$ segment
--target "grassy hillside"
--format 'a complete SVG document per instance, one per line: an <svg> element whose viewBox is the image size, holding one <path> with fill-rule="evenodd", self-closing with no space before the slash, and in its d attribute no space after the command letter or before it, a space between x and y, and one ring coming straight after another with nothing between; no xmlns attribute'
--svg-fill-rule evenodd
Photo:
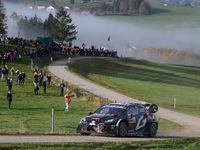
<svg viewBox="0 0 200 150"><path fill-rule="evenodd" d="M199 95L200 91L200 67L190 66L173 65L154 63L143 60L137 60L114 58L102 58L98 59L87 59L83 60L75 61L70 64L68 69L76 74L80 75L86 79L103 86L107 88L136 99L157 104L160 107L177 111L183 113L191 115L200 117L200 112L198 111L200 107ZM174 98L178 99L176 109L173 108L174 104Z"/></svg>

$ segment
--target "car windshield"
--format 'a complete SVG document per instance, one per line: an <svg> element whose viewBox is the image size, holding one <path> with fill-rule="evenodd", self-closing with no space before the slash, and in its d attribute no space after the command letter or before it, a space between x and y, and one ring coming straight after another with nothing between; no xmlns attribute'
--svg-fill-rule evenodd
<svg viewBox="0 0 200 150"><path fill-rule="evenodd" d="M126 109L120 108L114 108L106 107L102 107L100 108L93 113L102 114L111 114L118 115L123 113L127 110Z"/></svg>

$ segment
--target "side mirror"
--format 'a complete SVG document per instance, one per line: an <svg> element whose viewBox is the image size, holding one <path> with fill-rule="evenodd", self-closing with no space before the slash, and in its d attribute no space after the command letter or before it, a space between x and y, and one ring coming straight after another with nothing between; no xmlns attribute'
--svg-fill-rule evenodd
<svg viewBox="0 0 200 150"><path fill-rule="evenodd" d="M89 112L89 115L93 114L91 113L93 112Z"/></svg>

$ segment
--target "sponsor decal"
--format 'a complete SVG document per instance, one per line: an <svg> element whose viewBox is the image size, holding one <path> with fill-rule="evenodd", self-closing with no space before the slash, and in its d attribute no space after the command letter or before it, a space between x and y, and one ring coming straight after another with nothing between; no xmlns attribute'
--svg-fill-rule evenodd
<svg viewBox="0 0 200 150"><path fill-rule="evenodd" d="M135 130L138 130L145 126L146 122L147 122L147 118L143 119L143 117L142 115L139 119Z"/></svg>
<svg viewBox="0 0 200 150"><path fill-rule="evenodd" d="M129 119L129 123L136 123L136 118L134 117Z"/></svg>

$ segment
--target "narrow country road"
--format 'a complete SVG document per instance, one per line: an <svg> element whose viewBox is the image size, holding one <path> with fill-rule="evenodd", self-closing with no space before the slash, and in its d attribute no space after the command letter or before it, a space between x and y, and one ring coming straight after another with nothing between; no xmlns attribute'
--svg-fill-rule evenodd
<svg viewBox="0 0 200 150"><path fill-rule="evenodd" d="M72 84L80 87L81 88L94 93L96 95L100 95L105 98L107 98L110 100L115 101L122 103L140 103L141 101L134 99L118 93L105 88L80 78L73 74L69 72L65 69L65 65L67 64L68 60L69 59L64 59L57 61L53 62L48 66L48 70L52 73L60 78L65 80ZM157 114L162 118L169 120L183 126L183 130L180 132L175 134L178 136L189 137L200 137L200 118L187 115L162 108L159 107L159 110ZM71 59L71 61L77 61L80 59L88 59L92 57L76 57Z"/></svg>

